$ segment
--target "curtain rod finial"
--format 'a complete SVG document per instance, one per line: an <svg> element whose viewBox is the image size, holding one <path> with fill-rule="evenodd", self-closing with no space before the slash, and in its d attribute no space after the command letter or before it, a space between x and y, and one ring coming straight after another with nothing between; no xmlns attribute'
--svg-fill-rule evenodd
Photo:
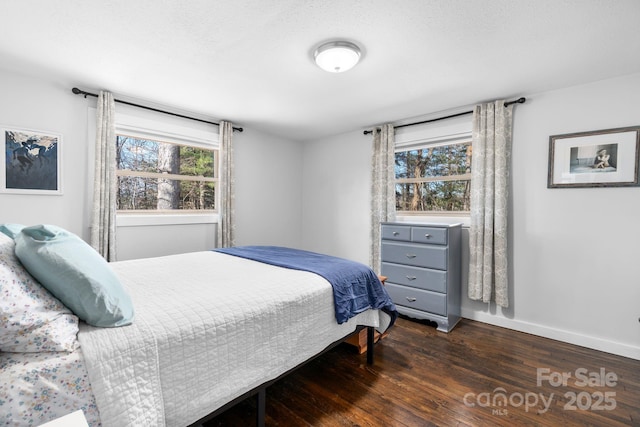
<svg viewBox="0 0 640 427"><path fill-rule="evenodd" d="M85 100L86 99L88 94L87 92L81 90L76 87L74 87L73 89L72 87L72 92L77 95L80 94L84 95Z"/></svg>

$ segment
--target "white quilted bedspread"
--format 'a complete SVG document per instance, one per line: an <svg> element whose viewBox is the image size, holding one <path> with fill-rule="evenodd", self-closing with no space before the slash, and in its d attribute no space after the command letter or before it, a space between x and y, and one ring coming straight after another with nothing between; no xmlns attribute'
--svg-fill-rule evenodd
<svg viewBox="0 0 640 427"><path fill-rule="evenodd" d="M96 328L82 324L79 337L103 427L150 426L187 426L243 393L289 370L355 329L358 324L387 328L388 315L373 309L339 326L335 319L331 286L325 279L312 273L281 268L215 252L209 251L112 263L113 268L132 297L135 307L134 325L120 328Z"/></svg>

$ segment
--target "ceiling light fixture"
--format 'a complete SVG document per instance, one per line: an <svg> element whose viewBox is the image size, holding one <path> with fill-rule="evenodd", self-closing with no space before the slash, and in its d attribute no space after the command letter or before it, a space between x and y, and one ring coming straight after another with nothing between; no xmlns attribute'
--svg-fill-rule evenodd
<svg viewBox="0 0 640 427"><path fill-rule="evenodd" d="M356 44L345 41L332 41L321 45L314 51L314 58L317 65L324 70L329 72L338 73L346 71L354 67L359 61L361 54L361 50Z"/></svg>

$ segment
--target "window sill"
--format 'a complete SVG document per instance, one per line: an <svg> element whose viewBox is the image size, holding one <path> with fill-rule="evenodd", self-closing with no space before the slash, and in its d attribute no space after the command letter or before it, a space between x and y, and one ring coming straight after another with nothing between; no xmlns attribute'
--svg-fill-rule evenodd
<svg viewBox="0 0 640 427"><path fill-rule="evenodd" d="M431 214L426 215L424 214L398 214L396 217L396 221L401 222L424 223L438 223L455 224L460 223L464 227L470 227L470 217L468 213L460 214L445 215Z"/></svg>
<svg viewBox="0 0 640 427"><path fill-rule="evenodd" d="M206 224L210 224L217 223L219 217L218 213L187 214L158 214L120 213L116 213L116 227L123 227L146 226L169 225Z"/></svg>

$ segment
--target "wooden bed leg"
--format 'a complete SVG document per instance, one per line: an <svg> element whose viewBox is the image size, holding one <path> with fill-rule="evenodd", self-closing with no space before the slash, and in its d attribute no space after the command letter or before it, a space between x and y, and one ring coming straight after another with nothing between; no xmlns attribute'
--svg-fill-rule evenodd
<svg viewBox="0 0 640 427"><path fill-rule="evenodd" d="M367 329L367 364L371 365L372 363L373 365L374 347L374 328L369 326Z"/></svg>
<svg viewBox="0 0 640 427"><path fill-rule="evenodd" d="M257 410L256 427L265 427L266 398L266 387L262 387L258 392L256 396L257 400Z"/></svg>

